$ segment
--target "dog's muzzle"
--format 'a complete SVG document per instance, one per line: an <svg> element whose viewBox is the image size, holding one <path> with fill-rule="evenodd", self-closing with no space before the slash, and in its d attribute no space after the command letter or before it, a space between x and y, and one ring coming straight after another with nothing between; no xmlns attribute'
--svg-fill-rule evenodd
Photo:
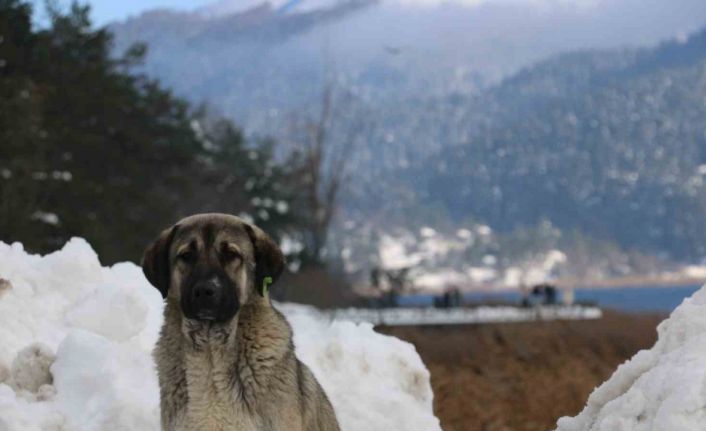
<svg viewBox="0 0 706 431"><path fill-rule="evenodd" d="M197 318L201 320L216 320L223 294L223 286L216 277L210 279L201 281L195 284L191 292L191 300Z"/></svg>
<svg viewBox="0 0 706 431"><path fill-rule="evenodd" d="M195 277L194 281L187 284L182 294L182 310L186 318L207 321L214 321L221 322L226 321L233 317L238 310L240 303L237 294L237 288L224 275L218 274L211 274L211 275L200 277Z"/></svg>

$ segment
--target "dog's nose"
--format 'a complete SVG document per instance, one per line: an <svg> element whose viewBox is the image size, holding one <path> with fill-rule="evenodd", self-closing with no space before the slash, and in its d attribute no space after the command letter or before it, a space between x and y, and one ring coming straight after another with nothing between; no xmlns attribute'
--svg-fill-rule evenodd
<svg viewBox="0 0 706 431"><path fill-rule="evenodd" d="M220 300L221 288L219 281L211 279L199 282L195 285L192 294L192 299L200 305L214 305Z"/></svg>

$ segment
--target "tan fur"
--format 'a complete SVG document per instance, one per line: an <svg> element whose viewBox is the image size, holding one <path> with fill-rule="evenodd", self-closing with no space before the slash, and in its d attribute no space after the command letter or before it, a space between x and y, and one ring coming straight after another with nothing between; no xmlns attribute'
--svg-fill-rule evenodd
<svg viewBox="0 0 706 431"><path fill-rule="evenodd" d="M235 262L228 270L229 277L238 281L238 286L249 286L240 293L242 300L240 309L230 321L221 323L186 319L181 310L178 285L183 277L184 269L174 262L173 255L179 247L178 238L166 245L171 279L165 306L163 327L154 354L160 383L162 429L172 431L189 430L232 431L338 431L339 427L332 407L327 397L309 369L296 358L292 341L292 331L286 320L272 305L268 298L258 293L253 281L256 263L255 248L237 229L232 233L217 232L217 237L234 243L242 251L243 262ZM245 223L232 216L208 215L182 220L181 226L211 222L218 226ZM146 253L143 265L151 282L157 279L148 266L159 264L149 261L159 254L153 245ZM258 229L257 235L264 235Z"/></svg>

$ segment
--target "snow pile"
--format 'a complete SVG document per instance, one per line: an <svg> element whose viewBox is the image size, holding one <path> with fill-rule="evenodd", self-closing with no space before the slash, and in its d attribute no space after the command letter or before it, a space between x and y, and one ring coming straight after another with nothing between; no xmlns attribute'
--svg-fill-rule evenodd
<svg viewBox="0 0 706 431"><path fill-rule="evenodd" d="M432 415L432 395L428 372L412 345L397 338L379 335L373 331L373 326L368 323L357 324L349 321L337 321L324 325L328 319L311 307L294 304L283 304L279 306L295 329L294 341L297 346L298 357L311 368L331 399L344 430L413 430L428 431L441 429L438 420Z"/></svg>
<svg viewBox="0 0 706 431"><path fill-rule="evenodd" d="M101 268L97 255L83 239L72 239L61 251L45 256L27 255L20 244L7 245L0 242L0 397L0 430L142 430L159 429L159 402L156 374L150 353L157 338L162 318L162 299L158 292L146 282L139 267L129 262ZM283 308L294 328L298 356L309 365L329 395L344 430L437 430L441 428L433 413L429 374L412 346L395 338L376 334L370 325L345 322L327 322L307 307L284 304Z"/></svg>
<svg viewBox="0 0 706 431"><path fill-rule="evenodd" d="M654 347L640 352L624 364L620 366L610 379L599 387L590 395L587 405L579 415L573 418L563 418L558 421L558 431L631 431L666 430L691 431L702 430L706 421L706 343L706 286L680 305L658 328L658 340Z"/></svg>

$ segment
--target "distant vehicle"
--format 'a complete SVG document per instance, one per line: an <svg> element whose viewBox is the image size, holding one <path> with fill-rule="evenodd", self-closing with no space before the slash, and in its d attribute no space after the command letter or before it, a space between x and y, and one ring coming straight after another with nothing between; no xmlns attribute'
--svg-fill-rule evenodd
<svg viewBox="0 0 706 431"><path fill-rule="evenodd" d="M462 306L462 296L460 290L457 288L452 288L446 290L442 295L434 297L434 307L439 308L456 308Z"/></svg>
<svg viewBox="0 0 706 431"><path fill-rule="evenodd" d="M547 305L557 305L557 290L556 286L546 283L542 283L544 284L539 284L532 287L531 294L534 297L538 297L542 298L542 304Z"/></svg>

